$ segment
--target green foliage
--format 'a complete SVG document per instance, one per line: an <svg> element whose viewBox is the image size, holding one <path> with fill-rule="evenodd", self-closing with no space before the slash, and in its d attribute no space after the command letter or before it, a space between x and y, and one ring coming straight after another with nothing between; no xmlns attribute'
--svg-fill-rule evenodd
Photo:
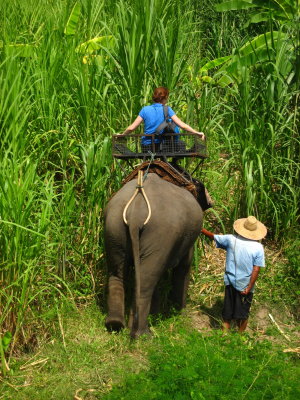
<svg viewBox="0 0 300 400"><path fill-rule="evenodd" d="M236 332L225 336L219 331L211 331L204 334L194 330L189 319L178 315L167 320L159 321L152 327L153 337L142 337L136 341L131 341L126 330L117 334L109 334L104 327L105 315L101 314L98 307L94 304L73 309L57 301L49 310L48 316L42 316L52 322L51 340L42 341L38 351L22 354L12 358L7 376L1 380L0 395L7 400L47 400L54 399L67 400L76 396L89 400L104 399L175 399L233 399L239 396L245 399L283 399L296 400L299 395L299 358L297 354L282 352L287 347L280 343L278 330L269 326L265 335L258 331L250 335L239 336ZM277 344L273 343L269 335L275 336ZM43 334L39 329L38 340L42 340ZM54 390L49 392L49 386Z"/></svg>
<svg viewBox="0 0 300 400"><path fill-rule="evenodd" d="M76 2L74 5L69 17L69 18L65 27L64 32L67 35L74 35L76 32L78 24L79 18L80 18L81 6L80 2Z"/></svg>
<svg viewBox="0 0 300 400"><path fill-rule="evenodd" d="M264 11L257 14L252 14L248 23L259 23L268 19L271 30L251 39L247 44L238 50L238 55L244 65L253 65L267 61L273 61L280 48L285 47L285 63L289 64L288 75L293 68L292 74L296 77L292 82L296 83L296 87L299 91L300 78L299 49L299 19L300 9L299 2L294 0L289 2L284 0L272 0L267 2L260 0L255 0L243 1L237 0L235 1L226 1L216 6L217 11L223 11L243 9L256 8ZM225 67L229 72L234 74L236 70L236 62L233 58ZM277 33L273 26L281 26L281 30ZM282 75L287 79L287 74ZM225 83L230 83L230 80Z"/></svg>
<svg viewBox="0 0 300 400"><path fill-rule="evenodd" d="M269 10L271 23L275 24L269 32L265 29L262 34L240 40L240 43L230 56L223 56L208 62L200 69L200 78L210 70L214 71L209 82L226 88L226 95L224 100L222 127L218 127L226 141L225 147L230 150L230 158L223 169L228 172L230 181L238 179L240 183L236 186L237 202L232 218L248 214L255 214L266 222L273 237L279 237L281 229L293 227L298 219L299 177L299 143L298 136L299 116L295 111L298 106L299 96L299 44L296 39L299 26L293 18L297 15L298 5L284 2L266 2L250 1L229 1L221 3L216 7L218 11L225 11L261 7ZM283 12L291 24L282 24L283 19L276 16Z"/></svg>
<svg viewBox="0 0 300 400"><path fill-rule="evenodd" d="M292 238L286 243L285 244L285 253L288 259L289 263L290 273L300 280L300 241L296 234L295 234L294 238ZM298 291L298 294L300 294L300 291Z"/></svg>
<svg viewBox="0 0 300 400"><path fill-rule="evenodd" d="M12 339L12 334L9 332L5 332L4 336L0 335L0 351L1 367L1 371L4 376L5 376L9 368L5 357L5 351L6 353L8 349Z"/></svg>
<svg viewBox="0 0 300 400"><path fill-rule="evenodd" d="M149 363L148 369L138 374L130 374L105 397L105 399L199 399L233 399L237 397L251 399L265 398L288 399L296 399L300 394L297 382L299 378L300 370L296 363L290 365L288 371L286 368L287 356L273 350L271 344L266 342L259 342L236 335L228 336L223 336L217 333L209 337L204 337L195 332L189 332L184 329L180 329L180 340L170 337L162 336L156 343L155 348L150 348L148 353Z"/></svg>
<svg viewBox="0 0 300 400"><path fill-rule="evenodd" d="M261 0L227 0L222 3L216 5L216 9L219 11L225 11L247 9L259 9L263 11L255 12L251 15L251 23L257 23L266 20L271 17L275 20L284 21L290 20L297 19L300 13L300 6L298 0L271 0L267 1Z"/></svg>
<svg viewBox="0 0 300 400"><path fill-rule="evenodd" d="M12 334L10 332L6 332L1 339L2 339L2 347L5 353L7 351L10 343L12 339Z"/></svg>

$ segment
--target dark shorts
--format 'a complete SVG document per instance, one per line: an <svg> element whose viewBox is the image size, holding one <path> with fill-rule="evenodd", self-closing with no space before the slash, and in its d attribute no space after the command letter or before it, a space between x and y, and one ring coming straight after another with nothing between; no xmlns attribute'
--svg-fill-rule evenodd
<svg viewBox="0 0 300 400"><path fill-rule="evenodd" d="M227 285L225 288L224 307L223 305L222 316L225 321L233 320L244 320L248 319L249 314L252 301L253 297L253 292L246 295L243 295L231 285Z"/></svg>

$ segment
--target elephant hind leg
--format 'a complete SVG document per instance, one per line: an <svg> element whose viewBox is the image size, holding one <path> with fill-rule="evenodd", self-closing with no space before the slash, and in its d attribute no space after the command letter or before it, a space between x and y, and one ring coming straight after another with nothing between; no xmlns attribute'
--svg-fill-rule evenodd
<svg viewBox="0 0 300 400"><path fill-rule="evenodd" d="M142 335L146 334L151 334L151 332L149 328L147 318L149 314L151 301L152 293L150 293L140 298L139 302L139 306L135 305L133 315L133 323L131 329L130 335L133 339L137 338Z"/></svg>
<svg viewBox="0 0 300 400"><path fill-rule="evenodd" d="M106 327L108 331L113 332L118 332L124 328L124 323L119 319L115 319L112 317L107 317L105 324Z"/></svg>
<svg viewBox="0 0 300 400"><path fill-rule="evenodd" d="M108 300L108 315L105 324L106 328L110 331L119 331L125 327L124 308L124 292L123 279L116 276L111 276L109 279L108 289L109 287Z"/></svg>
<svg viewBox="0 0 300 400"><path fill-rule="evenodd" d="M188 289L190 274L190 269L192 261L193 255L193 248L191 248L189 252L183 257L178 265L172 272L172 289L170 295L170 300L174 307L179 311L184 308L185 308L186 304L187 291Z"/></svg>

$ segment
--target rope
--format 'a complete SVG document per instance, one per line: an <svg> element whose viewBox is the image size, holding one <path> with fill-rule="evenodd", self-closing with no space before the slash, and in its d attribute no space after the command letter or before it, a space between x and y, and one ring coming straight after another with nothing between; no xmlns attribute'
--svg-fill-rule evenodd
<svg viewBox="0 0 300 400"><path fill-rule="evenodd" d="M155 157L155 153L152 153L149 149L148 153L151 155L151 159L150 160L147 168L143 178L143 181L145 181L149 172L150 165L151 165Z"/></svg>
<svg viewBox="0 0 300 400"><path fill-rule="evenodd" d="M143 172L144 171L140 170L138 172L138 180L135 192L126 205L123 212L123 219L126 225L128 225L128 222L126 216L127 211L130 205L139 192L141 192L144 198L148 208L148 215L143 225L146 225L150 219L151 217L151 207L148 199L142 185L143 181Z"/></svg>

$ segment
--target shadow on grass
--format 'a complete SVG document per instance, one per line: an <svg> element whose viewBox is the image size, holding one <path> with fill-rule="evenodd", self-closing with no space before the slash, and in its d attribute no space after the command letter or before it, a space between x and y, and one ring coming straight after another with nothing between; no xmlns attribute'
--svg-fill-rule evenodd
<svg viewBox="0 0 300 400"><path fill-rule="evenodd" d="M211 328L214 329L221 329L222 327L222 319L221 314L222 316L223 300L219 298L218 298L216 302L210 307L209 307L205 305L201 305L199 308L201 312L206 314L209 318L209 323Z"/></svg>

